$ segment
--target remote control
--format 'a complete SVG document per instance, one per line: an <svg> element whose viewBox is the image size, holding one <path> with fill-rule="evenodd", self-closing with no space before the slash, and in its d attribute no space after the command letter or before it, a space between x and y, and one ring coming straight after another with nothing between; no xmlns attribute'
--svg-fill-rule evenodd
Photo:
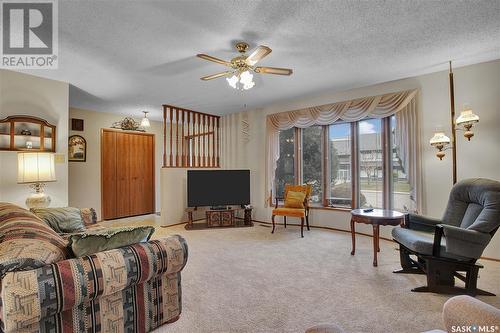
<svg viewBox="0 0 500 333"><path fill-rule="evenodd" d="M369 209L363 209L363 212L368 213L366 212L371 212L375 209L371 208L367 208Z"/></svg>

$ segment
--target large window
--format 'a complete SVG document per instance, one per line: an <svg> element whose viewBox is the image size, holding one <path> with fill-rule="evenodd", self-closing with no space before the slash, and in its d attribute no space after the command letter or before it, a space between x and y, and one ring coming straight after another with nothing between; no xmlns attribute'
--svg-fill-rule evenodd
<svg viewBox="0 0 500 333"><path fill-rule="evenodd" d="M352 207L352 187L351 170L352 166L351 151L351 123L331 124L328 129L328 142L329 148L327 163L328 170L327 181L327 189L326 204L329 206L348 207Z"/></svg>
<svg viewBox="0 0 500 333"><path fill-rule="evenodd" d="M367 207L382 208L384 203L383 200L383 162L382 139L382 123L380 119L366 119L358 122L359 164L358 175L359 179L360 197L364 197L363 203L359 198L360 207Z"/></svg>
<svg viewBox="0 0 500 333"><path fill-rule="evenodd" d="M397 140L396 132L397 126L395 116L390 117L391 142L392 152L391 170L392 180L391 186L392 202L392 208L398 210L411 210L413 205L410 194L410 186L407 171L407 166L401 157L403 148Z"/></svg>
<svg viewBox="0 0 500 333"><path fill-rule="evenodd" d="M323 153L322 142L322 134L323 128L320 126L311 126L313 127L306 128L302 130L302 147L301 151L302 157L300 165L301 167L302 183L308 184L312 186L311 201L316 204L321 203L323 196L323 181L322 177L323 173L322 166Z"/></svg>
<svg viewBox="0 0 500 333"><path fill-rule="evenodd" d="M292 128L284 131L280 131L279 138L280 156L277 162L277 166L275 174L275 196L281 198L283 197L285 184L295 184L295 130L296 129Z"/></svg>
<svg viewBox="0 0 500 333"><path fill-rule="evenodd" d="M327 126L314 126L303 129L296 128L280 132L280 155L275 176L275 186L276 196L282 198L285 184L308 183L313 187L311 199L314 205L343 208L367 207L405 210L413 208L413 204L405 162L400 158L404 153L404 149L397 140L397 122L394 116L381 119L365 119L354 123L340 122Z"/></svg>

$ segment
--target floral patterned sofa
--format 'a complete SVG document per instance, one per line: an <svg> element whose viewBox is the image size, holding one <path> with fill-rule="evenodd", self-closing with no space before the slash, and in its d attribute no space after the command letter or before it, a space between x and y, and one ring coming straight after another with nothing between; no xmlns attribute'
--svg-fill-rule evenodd
<svg viewBox="0 0 500 333"><path fill-rule="evenodd" d="M164 324L177 320L181 312L181 272L188 258L187 246L184 239L178 235L119 248L77 258L73 258L65 240L44 222L29 211L8 203L0 203L0 330L7 333L16 332L148 332Z"/></svg>

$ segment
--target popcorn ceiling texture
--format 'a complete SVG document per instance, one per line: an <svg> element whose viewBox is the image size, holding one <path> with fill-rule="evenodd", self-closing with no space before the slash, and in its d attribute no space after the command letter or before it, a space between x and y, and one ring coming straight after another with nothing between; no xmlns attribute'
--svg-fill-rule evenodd
<svg viewBox="0 0 500 333"><path fill-rule="evenodd" d="M70 103L73 107L141 116L140 110L149 109L151 119L161 120L161 104L167 103L205 112L223 114L253 109L286 100L319 94L326 91L338 91L447 69L447 60L453 60L456 67L500 58L500 1L401 1L397 0L349 1L224 1L220 0L172 1L59 1L59 70L36 70L31 73L71 83ZM259 64L266 66L294 68L292 77L255 75L256 87L243 93L230 89L223 78L203 83L198 77L226 70L223 66L196 58L196 53L205 53L225 59L236 56L233 44L241 39L249 42L251 48L261 44L270 46L274 51Z"/></svg>

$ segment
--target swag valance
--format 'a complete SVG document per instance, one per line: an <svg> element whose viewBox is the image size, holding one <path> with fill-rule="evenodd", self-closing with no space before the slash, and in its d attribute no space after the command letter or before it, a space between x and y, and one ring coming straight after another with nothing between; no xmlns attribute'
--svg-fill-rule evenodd
<svg viewBox="0 0 500 333"><path fill-rule="evenodd" d="M382 118L390 116L404 109L412 99L416 96L417 89L394 93L357 99L318 106L303 109L272 114L268 116L268 125L276 131L288 129L294 127L304 128L316 125L330 125L338 120L342 120L350 122L357 121L367 117Z"/></svg>
<svg viewBox="0 0 500 333"><path fill-rule="evenodd" d="M293 127L304 128L316 125L329 125L339 120L351 122L367 118L384 118L389 116L396 115L397 128L396 139L404 155L402 161L409 177L412 190L412 197L417 210L421 211L420 188L420 161L419 157L420 151L418 128L418 118L416 112L416 101L417 89L350 100L268 115L267 120L267 138L266 199L273 188L275 171L279 157L279 131L289 129Z"/></svg>

